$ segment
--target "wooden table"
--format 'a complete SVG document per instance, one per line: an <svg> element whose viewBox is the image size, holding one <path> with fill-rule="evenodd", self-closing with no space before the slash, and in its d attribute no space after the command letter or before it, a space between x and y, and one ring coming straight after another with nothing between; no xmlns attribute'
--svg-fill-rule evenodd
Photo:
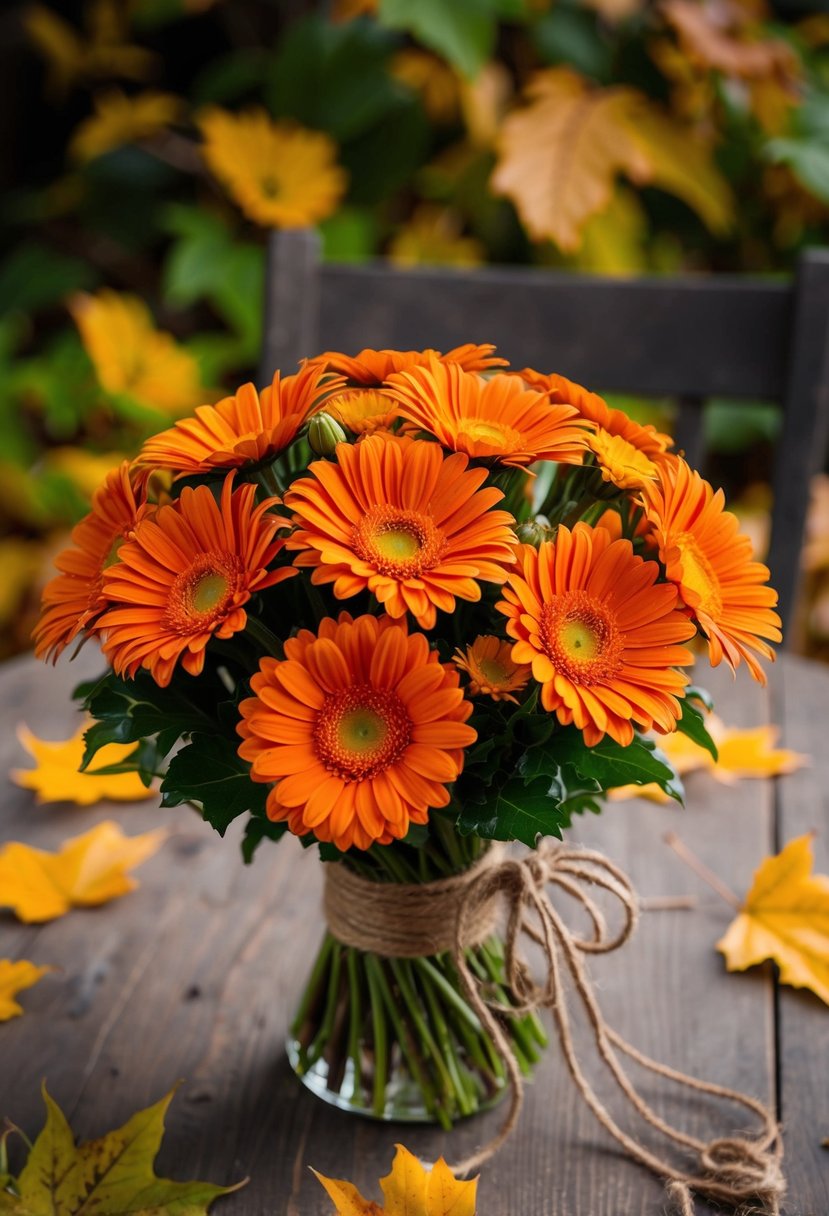
<svg viewBox="0 0 829 1216"><path fill-rule="evenodd" d="M459 1158L493 1133L501 1116L496 1111L466 1123L453 1132L375 1123L331 1109L305 1091L289 1070L284 1053L285 1028L320 934L319 863L290 840L263 846L252 868L243 867L233 832L224 841L186 809L160 811L153 802L119 807L36 807L29 793L6 783L0 836L49 848L111 816L132 835L163 822L173 831L162 851L140 869L140 890L97 910L79 910L43 926L24 926L0 912L0 956L58 965L62 969L22 995L26 1015L0 1026L0 1110L33 1137L44 1121L39 1086L43 1078L83 1139L109 1131L184 1079L168 1116L168 1131L157 1165L160 1174L230 1183L249 1174L250 1186L216 1204L223 1216L321 1216L332 1207L307 1167L354 1181L368 1197L379 1198L376 1180L387 1171L397 1139L425 1158ZM572 835L600 848L629 871L643 896L693 894L694 909L646 912L634 941L591 966L605 1014L619 1031L658 1060L778 1103L785 1129L788 1216L828 1216L829 1154L820 1144L829 1134L829 1010L809 993L776 988L771 967L730 976L714 946L733 914L664 844L661 836L672 828L734 891L745 892L760 858L791 838L816 827L818 867L829 871L827 844L829 671L796 659L777 663L769 691L706 669L697 676L716 693L720 714L730 724L784 723L783 743L813 756L811 767L774 782L745 781L730 789L701 773L689 777L687 809L632 802L611 805L601 817L578 824ZM520 1128L507 1148L485 1168L479 1191L481 1212L491 1216L658 1216L667 1209L661 1184L618 1153L578 1099L554 1044L529 1089ZM13 729L22 720L43 737L66 738L77 722L67 694L76 681L98 671L94 654L53 670L24 657L0 669L0 773L26 763ZM704 1137L735 1131L741 1113L641 1083L660 1111Z"/></svg>

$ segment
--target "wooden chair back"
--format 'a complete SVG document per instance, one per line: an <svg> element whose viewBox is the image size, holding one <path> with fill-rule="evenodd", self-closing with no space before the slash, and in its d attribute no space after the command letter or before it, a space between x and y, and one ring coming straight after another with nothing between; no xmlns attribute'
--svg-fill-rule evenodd
<svg viewBox="0 0 829 1216"><path fill-rule="evenodd" d="M597 391L675 398L678 404L676 440L693 466L703 459L702 405L711 397L779 402L782 406L782 426L775 448L772 521L768 561L779 596L785 631L791 622L796 597L811 475L822 467L829 438L829 250L815 249L803 253L793 281L713 274L619 279L508 267L489 267L466 271L444 269L400 270L386 264L350 265L321 263L317 235L308 229L272 233L269 243L261 384L269 381L275 369L291 370L300 359L330 348L354 354L362 348L447 349L465 342L493 342L514 367L533 366L556 371Z"/></svg>

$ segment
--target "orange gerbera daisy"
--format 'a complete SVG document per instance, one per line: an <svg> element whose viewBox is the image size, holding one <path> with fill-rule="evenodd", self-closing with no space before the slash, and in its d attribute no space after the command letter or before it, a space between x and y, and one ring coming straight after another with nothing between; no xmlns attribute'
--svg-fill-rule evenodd
<svg viewBox="0 0 829 1216"><path fill-rule="evenodd" d="M338 352L328 351L310 361L313 365L321 364L330 370L343 374L356 384L368 387L378 387L384 384L391 375L415 366L426 365L433 359L446 363L456 364L469 372L490 370L508 365L506 360L494 355L494 344L478 344L466 343L443 354L433 349L401 351L387 349L375 350L368 348L351 357Z"/></svg>
<svg viewBox="0 0 829 1216"><path fill-rule="evenodd" d="M395 619L410 611L424 629L434 627L437 609L453 611L456 597L476 601L482 596L477 580L502 583L512 562L513 518L507 511L490 509L504 496L496 487L480 488L486 477L486 469L469 469L463 453L446 458L436 444L380 432L353 445L339 444L336 450L337 463L313 462L308 469L314 476L295 481L284 498L298 528L286 544L301 551L294 564L313 568L312 582L333 584L336 598L344 599L368 588Z"/></svg>
<svg viewBox="0 0 829 1216"><path fill-rule="evenodd" d="M397 418L397 403L384 393L372 388L346 389L326 402L326 412L354 434L361 434L388 429Z"/></svg>
<svg viewBox="0 0 829 1216"><path fill-rule="evenodd" d="M148 669L161 688L169 684L178 661L191 675L198 675L203 667L206 647L211 637L227 638L246 627L247 617L243 606L252 595L295 574L293 567L267 569L285 542L274 534L287 523L269 510L278 500L270 498L255 506L256 487L249 483L233 491L233 472L226 477L218 504L208 487L184 488L179 499L138 523L131 538L120 547L117 565L105 572L103 592L110 606L98 622L104 637L103 651L117 674L133 678L140 666Z"/></svg>
<svg viewBox="0 0 829 1216"><path fill-rule="evenodd" d="M406 835L410 822L425 824L430 808L446 806L450 798L446 786L457 778L463 768L464 748L476 740L476 732L465 723L473 709L460 690L458 673L440 661L422 633L408 634L405 622L365 615L354 620L345 612L335 621L328 617L320 623L318 637L306 629L285 643L285 660L264 658L250 685L255 696L240 703L240 755L251 762L253 780L276 783L267 800L269 818L287 821L291 831L300 836L310 832L343 850L387 844Z"/></svg>
<svg viewBox="0 0 829 1216"><path fill-rule="evenodd" d="M74 528L71 535L73 546L62 551L55 561L60 574L48 583L43 593L41 617L33 633L36 657L56 659L63 649L83 631L92 627L108 604L101 594L104 567L116 560L117 549L147 510L142 483L136 483L130 478L130 462L126 461L110 472L93 496L91 510Z"/></svg>
<svg viewBox="0 0 829 1216"><path fill-rule="evenodd" d="M587 449L588 430L573 405L550 405L548 394L526 388L517 376L500 375L487 380L458 366L431 359L428 366L417 366L390 377L387 392L397 400L400 415L421 429L434 435L444 447L508 466L523 467L541 459L581 465Z"/></svg>
<svg viewBox="0 0 829 1216"><path fill-rule="evenodd" d="M560 526L555 540L538 547L520 546L517 571L510 574L499 609L508 617L507 632L515 641L511 655L517 663L531 663L534 678L542 685L541 700L544 708L555 713L562 724L576 723L589 747L599 743L606 733L624 746L633 740L633 724L666 732L673 730L682 710L678 701L689 678L673 668L693 663L691 652L679 644L695 634L694 625L678 610L675 587L657 582L659 565L635 555L629 540L613 540L608 530L578 523L572 531Z"/></svg>
<svg viewBox="0 0 829 1216"><path fill-rule="evenodd" d="M179 475L186 476L262 462L275 456L292 442L310 415L330 393L342 388L342 378L329 376L323 368L306 366L298 374L283 377L278 370L271 385L260 392L250 383L243 385L234 396L197 408L194 416L180 420L173 426L146 441L136 461L137 465L171 469Z"/></svg>
<svg viewBox="0 0 829 1216"><path fill-rule="evenodd" d="M479 636L465 651L456 650L453 661L458 668L466 672L470 678L467 689L470 696L487 695L497 702L502 700L517 703L516 697L510 694L525 688L531 673L531 665L516 663L512 657L512 643L490 635Z"/></svg>
<svg viewBox="0 0 829 1216"><path fill-rule="evenodd" d="M778 594L766 584L770 574L767 566L753 560L750 538L740 533L738 518L724 509L723 490L716 491L680 458L674 466L662 469L659 483L645 487L643 502L652 538L665 565L667 578L677 585L682 600L708 640L710 662L716 667L724 658L734 671L743 659L755 680L765 685L765 676L752 651L772 661L776 655L766 641L781 641L780 617L774 610Z"/></svg>
<svg viewBox="0 0 829 1216"><path fill-rule="evenodd" d="M659 432L650 424L642 425L629 418L623 411L609 407L602 397L556 373L547 375L525 368L517 376L540 391L548 391L551 402L572 404L582 418L592 423L594 428L587 438L587 442L595 457L604 479L623 489L637 489L658 477L659 467L675 458L666 452L673 442L669 435Z"/></svg>

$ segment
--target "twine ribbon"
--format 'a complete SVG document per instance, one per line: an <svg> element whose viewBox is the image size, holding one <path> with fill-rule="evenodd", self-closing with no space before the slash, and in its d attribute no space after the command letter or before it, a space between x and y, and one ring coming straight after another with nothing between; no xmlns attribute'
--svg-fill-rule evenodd
<svg viewBox="0 0 829 1216"><path fill-rule="evenodd" d="M623 1039L604 1020L585 967L584 955L607 953L624 945L637 925L639 901L628 877L600 852L546 841L533 853L519 859L489 854L465 873L427 884L374 883L337 864L326 865L325 913L332 935L349 946L390 957L413 957L450 950L470 1005L502 1057L511 1085L511 1103L500 1131L479 1151L453 1167L458 1174L468 1173L490 1159L510 1136L519 1119L524 1093L523 1077L498 1015L519 1016L547 1007L555 1018L566 1063L578 1091L600 1124L632 1158L666 1181L668 1194L679 1216L694 1216L693 1194L738 1208L748 1205L767 1216L778 1216L785 1185L781 1170L782 1144L775 1116L763 1102L718 1084L701 1081L651 1059ZM703 1141L668 1124L638 1093L620 1060L620 1054L654 1074L698 1092L734 1102L757 1116L759 1132ZM592 1031L597 1052L633 1110L674 1145L697 1159L687 1170L652 1151L618 1124L586 1078L573 1041L565 981L567 974ZM467 960L467 950L491 933L500 906L506 907L505 976L514 1004L506 1006L488 1001ZM569 928L549 897L548 886L564 892L584 908L592 927L592 935L581 938ZM614 896L622 910L622 926L613 934L590 889L599 888ZM545 973L538 983L520 949L525 938L537 944L544 955Z"/></svg>

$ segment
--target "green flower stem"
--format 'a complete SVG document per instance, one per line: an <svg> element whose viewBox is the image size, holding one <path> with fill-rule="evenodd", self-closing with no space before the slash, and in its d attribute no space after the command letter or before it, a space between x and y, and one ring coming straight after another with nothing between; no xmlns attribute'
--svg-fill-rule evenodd
<svg viewBox="0 0 829 1216"><path fill-rule="evenodd" d="M351 1061L353 1072L353 1104L359 1104L360 1100L362 1080L362 1064L360 1043L363 1017L361 990L358 967L358 952L350 947L346 953L346 964L348 979L349 1005L348 1057Z"/></svg>
<svg viewBox="0 0 829 1216"><path fill-rule="evenodd" d="M297 1039L301 1039L308 1020L311 1008L326 978L331 956L337 944L331 934L326 933L301 1001L290 1030L291 1034Z"/></svg>
<svg viewBox="0 0 829 1216"><path fill-rule="evenodd" d="M424 981L421 974L421 988L427 1009L430 1022L434 1030L438 1046L443 1058L458 1100L458 1105L462 1114L472 1114L477 1107L479 1095L474 1080L464 1066L459 1058L439 1001L436 996L432 985Z"/></svg>
<svg viewBox="0 0 829 1216"><path fill-rule="evenodd" d="M324 1048L331 1036L337 1008L337 1001L342 960L343 947L336 941L328 977L327 996L325 1010L317 1035L308 1049L307 1054L309 1066L316 1062L322 1054Z"/></svg>
<svg viewBox="0 0 829 1216"><path fill-rule="evenodd" d="M368 987L371 1010L374 1066L372 1101L372 1111L376 1117L382 1118L385 1110L386 1100L386 1088L388 1073L388 1057L389 1047L381 993L376 978L376 968L369 965L371 961L380 966L375 956L364 955L363 959Z"/></svg>
<svg viewBox="0 0 829 1216"><path fill-rule="evenodd" d="M405 1003L405 1014L419 1036L424 1055L431 1058L438 1083L443 1095L444 1105L451 1107L452 1098L462 1098L455 1079L452 1075L445 1056L438 1045L427 1021L424 1017L419 996L412 981L410 962L405 959L390 959L389 963L398 987ZM463 1109L461 1113L470 1113Z"/></svg>
<svg viewBox="0 0 829 1216"><path fill-rule="evenodd" d="M281 650L281 642L263 622L248 614L244 633L257 644L263 655L270 656L278 655Z"/></svg>

